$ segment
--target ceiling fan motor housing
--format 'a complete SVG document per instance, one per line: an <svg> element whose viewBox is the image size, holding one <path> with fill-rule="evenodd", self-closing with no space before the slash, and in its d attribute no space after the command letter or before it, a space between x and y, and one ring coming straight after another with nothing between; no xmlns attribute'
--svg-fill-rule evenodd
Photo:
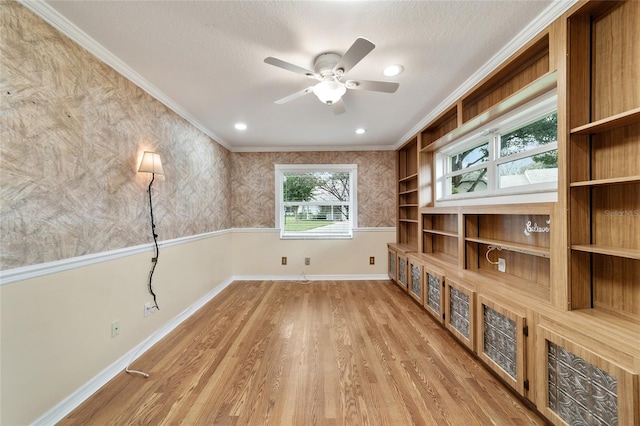
<svg viewBox="0 0 640 426"><path fill-rule="evenodd" d="M325 77L337 77L336 73L334 73L334 68L338 63L342 56L334 53L323 53L316 58L314 64L314 72L318 75Z"/></svg>

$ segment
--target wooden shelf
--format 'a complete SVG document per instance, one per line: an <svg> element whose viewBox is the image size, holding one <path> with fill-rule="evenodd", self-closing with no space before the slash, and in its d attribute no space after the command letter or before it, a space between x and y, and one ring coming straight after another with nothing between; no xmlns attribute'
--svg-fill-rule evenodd
<svg viewBox="0 0 640 426"><path fill-rule="evenodd" d="M404 195L413 193L417 193L418 191L417 189L413 189L411 190L403 191L399 192L399 195Z"/></svg>
<svg viewBox="0 0 640 426"><path fill-rule="evenodd" d="M447 231L432 229L423 229L423 232L426 233L435 234L450 237L458 238L458 233Z"/></svg>
<svg viewBox="0 0 640 426"><path fill-rule="evenodd" d="M636 108L631 110L609 117L571 129L571 134L580 135L594 134L625 126L640 121L640 108Z"/></svg>
<svg viewBox="0 0 640 426"><path fill-rule="evenodd" d="M522 244L505 241L471 237L466 237L464 241L496 246L497 246L504 250L513 251L536 256L550 258L550 249L538 247Z"/></svg>
<svg viewBox="0 0 640 426"><path fill-rule="evenodd" d="M419 221L414 219L404 219L403 218L399 219L400 222L417 223L415 224L419 223Z"/></svg>
<svg viewBox="0 0 640 426"><path fill-rule="evenodd" d="M635 183L640 182L640 176L629 176L625 177L604 179L590 180L584 181L574 182L569 185L572 187L581 187L598 186L618 184Z"/></svg>
<svg viewBox="0 0 640 426"><path fill-rule="evenodd" d="M408 176L399 178L399 182L401 182L408 181L413 179L417 179L418 175L419 174L415 173Z"/></svg>
<svg viewBox="0 0 640 426"><path fill-rule="evenodd" d="M400 208L407 207L418 207L418 204L400 204L399 206Z"/></svg>
<svg viewBox="0 0 640 426"><path fill-rule="evenodd" d="M631 259L640 260L640 250L628 249L614 247L610 247L598 245L572 245L571 248L573 250L592 253L605 255L610 256L622 257Z"/></svg>

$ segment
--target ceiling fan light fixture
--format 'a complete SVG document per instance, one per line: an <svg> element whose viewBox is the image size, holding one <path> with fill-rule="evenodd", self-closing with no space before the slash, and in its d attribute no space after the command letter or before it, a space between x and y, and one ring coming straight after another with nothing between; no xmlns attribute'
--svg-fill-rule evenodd
<svg viewBox="0 0 640 426"><path fill-rule="evenodd" d="M330 105L340 100L346 91L346 87L342 84L334 80L325 80L313 86L313 92L318 98L322 102L326 104Z"/></svg>

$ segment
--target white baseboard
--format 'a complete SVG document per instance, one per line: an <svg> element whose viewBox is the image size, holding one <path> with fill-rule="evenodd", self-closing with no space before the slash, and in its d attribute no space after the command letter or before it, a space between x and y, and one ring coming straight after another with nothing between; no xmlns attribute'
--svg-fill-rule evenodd
<svg viewBox="0 0 640 426"><path fill-rule="evenodd" d="M157 330L150 336L132 349L78 389L43 415L32 424L41 426L54 425L61 420L118 374L124 371L129 365L203 306L217 295L231 283L235 280L230 278L221 283L163 326Z"/></svg>
<svg viewBox="0 0 640 426"><path fill-rule="evenodd" d="M272 281L352 281L375 280L389 280L388 274L351 275L347 274L343 275L318 275L296 274L294 275L263 275L255 276L251 275L235 276L231 279L234 281L263 281L267 280Z"/></svg>

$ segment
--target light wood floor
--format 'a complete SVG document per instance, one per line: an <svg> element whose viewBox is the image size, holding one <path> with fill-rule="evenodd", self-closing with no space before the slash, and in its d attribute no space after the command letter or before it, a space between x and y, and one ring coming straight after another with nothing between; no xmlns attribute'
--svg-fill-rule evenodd
<svg viewBox="0 0 640 426"><path fill-rule="evenodd" d="M420 307L390 281L316 282L302 283L296 282L235 282L136 361L132 367L150 372L149 378L122 373L63 420L60 425L186 424L273 425L506 425L544 424L543 420L520 401L490 374Z"/></svg>

